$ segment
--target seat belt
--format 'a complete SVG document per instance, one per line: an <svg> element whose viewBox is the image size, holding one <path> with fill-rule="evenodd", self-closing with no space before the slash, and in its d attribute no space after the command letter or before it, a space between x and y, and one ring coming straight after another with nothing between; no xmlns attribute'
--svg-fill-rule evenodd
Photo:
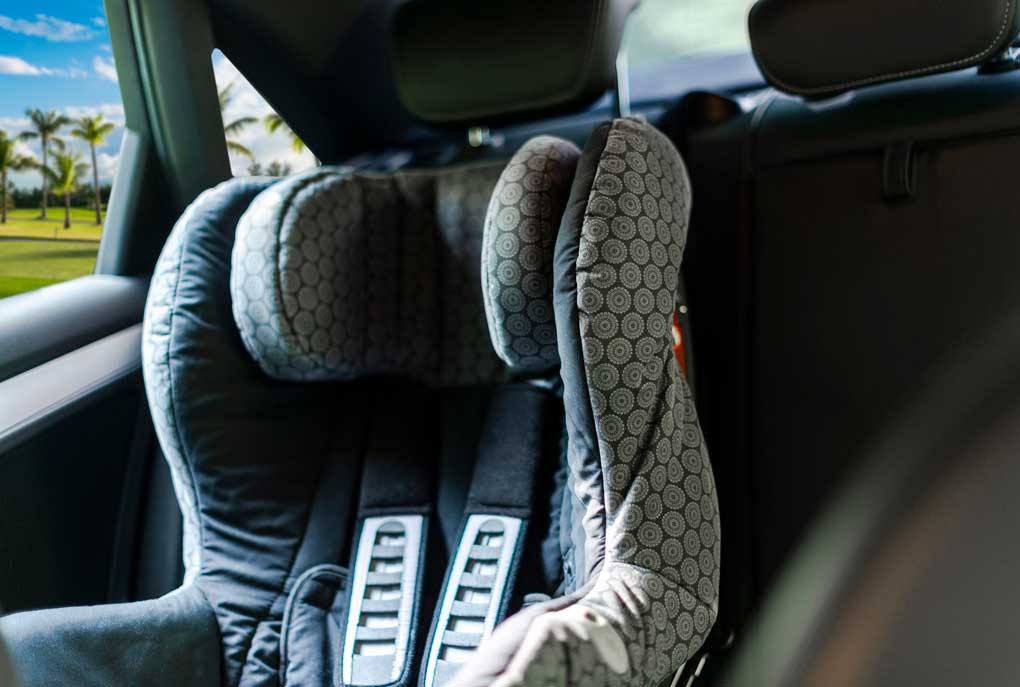
<svg viewBox="0 0 1020 687"><path fill-rule="evenodd" d="M352 552L347 621L343 638L340 670L342 684L351 687L373 687L385 685L408 685L412 683L425 573L426 549L432 512L435 455L434 424L428 410L433 406L427 390L402 388L384 390L375 397L372 425L364 455L354 548Z"/></svg>
<svg viewBox="0 0 1020 687"><path fill-rule="evenodd" d="M538 384L508 384L497 389L490 403L479 444L479 450L462 519L458 544L448 567L427 644L420 684L424 687L443 687L482 641L506 615L512 600L530 518L537 474L550 444L551 431L559 431L559 400L554 392Z"/></svg>

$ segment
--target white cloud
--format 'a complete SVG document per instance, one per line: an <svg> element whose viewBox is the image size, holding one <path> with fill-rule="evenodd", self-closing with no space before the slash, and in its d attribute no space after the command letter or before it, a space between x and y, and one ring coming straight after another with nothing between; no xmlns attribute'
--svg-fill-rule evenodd
<svg viewBox="0 0 1020 687"><path fill-rule="evenodd" d="M37 37L53 42L65 42L89 40L94 36L94 31L87 26L43 14L36 14L34 20L18 19L0 15L0 29L20 34Z"/></svg>
<svg viewBox="0 0 1020 687"><path fill-rule="evenodd" d="M68 106L62 109L67 116L76 119L87 116L94 116L101 114L107 119L119 125L123 125L125 119L123 103L103 103L98 105L80 106Z"/></svg>
<svg viewBox="0 0 1020 687"><path fill-rule="evenodd" d="M97 16L91 19L92 23L96 26L102 28L106 28L106 22L105 18Z"/></svg>
<svg viewBox="0 0 1020 687"><path fill-rule="evenodd" d="M37 154L25 141L16 141L14 148L14 154L17 156L25 157L33 159L37 159Z"/></svg>
<svg viewBox="0 0 1020 687"><path fill-rule="evenodd" d="M251 150L257 162L265 166L275 161L290 165L294 173L315 166L315 157L306 149L299 154L292 149L290 139L281 132L269 135L262 123L263 117L273 111L271 107L226 57L217 51L214 57L214 69L217 86L220 90L233 83L230 102L223 114L225 122L248 116L255 117L259 122L244 129L236 136L236 140ZM231 155L232 172L236 175L246 175L250 161L243 156Z"/></svg>
<svg viewBox="0 0 1020 687"><path fill-rule="evenodd" d="M0 74L18 75L27 76L38 76L46 73L44 69L31 64L20 58L12 56L6 56L0 55Z"/></svg>
<svg viewBox="0 0 1020 687"><path fill-rule="evenodd" d="M66 69L55 69L32 64L18 57L0 55L0 74L23 76L52 76L76 79L88 78L90 73L78 67L73 65Z"/></svg>
<svg viewBox="0 0 1020 687"><path fill-rule="evenodd" d="M11 130L20 131L28 127L29 123L28 119L24 117L0 117L0 129L11 131Z"/></svg>
<svg viewBox="0 0 1020 687"><path fill-rule="evenodd" d="M92 65L93 69L98 76L116 83L118 80L116 70L112 59L107 60L97 55L93 60Z"/></svg>
<svg viewBox="0 0 1020 687"><path fill-rule="evenodd" d="M108 183L112 182L115 175L119 161L119 153L112 154L103 152L97 154L97 165L99 172L100 183Z"/></svg>

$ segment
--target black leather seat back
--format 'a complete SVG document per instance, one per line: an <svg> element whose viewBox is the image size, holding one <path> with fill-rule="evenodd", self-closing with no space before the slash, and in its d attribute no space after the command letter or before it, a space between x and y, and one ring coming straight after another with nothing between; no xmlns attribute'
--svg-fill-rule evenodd
<svg viewBox="0 0 1020 687"><path fill-rule="evenodd" d="M732 629L743 624L807 525L895 414L946 358L967 347L973 334L991 325L1020 302L1014 262L1019 246L1013 173L1020 143L1015 133L1020 116L1020 71L981 75L973 69L860 89L820 103L771 92L759 96L757 108L719 124L688 132L687 149L693 183L698 191L685 270L699 353L699 405L717 473L726 544L724 552L721 622ZM797 3L780 0L759 3L758 15L776 14L764 39L751 23L756 47L803 39L785 33L805 18L797 12L814 13L814 36L831 34L838 43L843 26L818 26L818 19L853 16L852 27L870 27L905 15L906 2ZM954 51L975 35L925 34L925 43L908 56L856 33L846 37L848 54L889 52L891 60L916 59L943 72L975 61L944 67L930 61L933 51ZM1000 48L1015 34L1016 3L993 3L995 13L963 19L957 25L991 24ZM809 51L802 40L798 62L821 82L831 64ZM939 3L941 13L975 14L972 3ZM875 37L909 34L909 24L874 32ZM869 80L867 72L846 73L843 80ZM854 69L874 69L876 61L862 60Z"/></svg>

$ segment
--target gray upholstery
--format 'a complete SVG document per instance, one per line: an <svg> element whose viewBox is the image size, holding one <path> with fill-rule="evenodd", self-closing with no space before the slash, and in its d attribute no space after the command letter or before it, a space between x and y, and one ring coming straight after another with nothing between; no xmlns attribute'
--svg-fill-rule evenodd
<svg viewBox="0 0 1020 687"><path fill-rule="evenodd" d="M231 278L234 317L246 347L265 373L274 379L311 381L346 380L381 374L411 377L433 385L448 386L493 382L502 379L505 370L491 347L479 291L481 238L488 199L504 164L488 162L433 171L369 174L334 168L319 169L278 182L259 195L238 224Z"/></svg>
<svg viewBox="0 0 1020 687"><path fill-rule="evenodd" d="M779 89L799 95L824 97L867 85L966 68L988 61L1009 46L1020 30L1020 13L1017 0L942 0L934 4L912 0L811 0L760 0L750 9L749 33L755 60L768 81Z"/></svg>
<svg viewBox="0 0 1020 687"><path fill-rule="evenodd" d="M0 637L0 687L18 687L20 684L16 676L2 637Z"/></svg>
<svg viewBox="0 0 1020 687"><path fill-rule="evenodd" d="M462 686L655 685L669 679L701 645L714 622L718 601L720 530L715 487L692 396L672 351L670 323L676 305L677 285L690 208L690 186L682 160L668 139L645 122L623 118L597 129L582 155L557 242L554 294L568 436L569 484L583 511L572 516L583 530L584 570L574 571L578 592L531 609L497 629L453 683Z"/></svg>
<svg viewBox="0 0 1020 687"><path fill-rule="evenodd" d="M560 361L567 421L569 469L561 512L562 597L497 630L454 681L464 685L640 685L666 681L699 648L715 620L721 538L715 488L691 393L674 356L671 330L690 205L690 186L679 154L663 135L643 121L622 118L597 129L582 156L573 144L546 136L530 140L505 166L486 164L443 170L374 175L324 168L276 183L260 193L239 221L230 277L234 317L248 352L268 376L284 380L349 380L376 375L398 375L441 386L498 382L505 368L532 374L550 370ZM481 330L487 320L491 346Z"/></svg>
<svg viewBox="0 0 1020 687"><path fill-rule="evenodd" d="M434 123L488 124L496 120L533 120L540 115L563 110L577 111L605 94L615 81L615 64L625 21L637 0L489 0L480 3L473 0L412 0L397 7L393 22L391 51L394 83L403 105L415 116Z"/></svg>
<svg viewBox="0 0 1020 687"><path fill-rule="evenodd" d="M198 588L189 586L152 601L104 606L53 609L14 614L0 619L0 630L7 639L11 662L23 687L70 685L82 687L107 687L125 685L145 685L149 687L218 687L220 683L219 638L213 611ZM0 686L10 687L5 680L4 659L0 655Z"/></svg>
<svg viewBox="0 0 1020 687"><path fill-rule="evenodd" d="M495 351L506 364L517 369L539 371L552 368L559 363L551 299L553 251L560 222L580 152L574 144L553 137L541 136L530 140L513 156L500 176L486 215L482 251L482 290L489 331Z"/></svg>

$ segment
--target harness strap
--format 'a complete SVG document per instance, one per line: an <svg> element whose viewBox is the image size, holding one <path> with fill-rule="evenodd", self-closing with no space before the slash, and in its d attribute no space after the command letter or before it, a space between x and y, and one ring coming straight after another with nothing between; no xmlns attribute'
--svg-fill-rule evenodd
<svg viewBox="0 0 1020 687"><path fill-rule="evenodd" d="M558 398L552 392L536 385L514 384L499 388L492 399L480 441L478 459L475 466L462 521L458 545L449 565L427 645L420 683L423 687L443 687L482 641L505 616L515 595L515 585L532 508L536 477L545 452Z"/></svg>
<svg viewBox="0 0 1020 687"><path fill-rule="evenodd" d="M387 389L376 396L362 474L346 627L342 646L341 681L346 686L373 687L410 684L412 680L422 596L433 491L435 447L429 411L431 404L426 391L401 389L399 394Z"/></svg>

